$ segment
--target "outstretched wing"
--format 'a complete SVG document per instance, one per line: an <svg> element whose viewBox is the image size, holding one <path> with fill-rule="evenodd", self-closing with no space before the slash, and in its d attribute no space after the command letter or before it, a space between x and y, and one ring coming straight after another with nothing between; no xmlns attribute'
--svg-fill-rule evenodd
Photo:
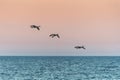
<svg viewBox="0 0 120 80"><path fill-rule="evenodd" d="M78 48L80 47L76 46L73 48L80 49Z"/></svg>
<svg viewBox="0 0 120 80"><path fill-rule="evenodd" d="M53 34L50 34L49 37L53 36Z"/></svg>
<svg viewBox="0 0 120 80"><path fill-rule="evenodd" d="M87 48L83 47L81 48L85 49Z"/></svg>
<svg viewBox="0 0 120 80"><path fill-rule="evenodd" d="M86 49L84 46L81 46L81 48Z"/></svg>
<svg viewBox="0 0 120 80"><path fill-rule="evenodd" d="M36 26L37 30L41 30L39 29L41 28L37 27Z"/></svg>
<svg viewBox="0 0 120 80"><path fill-rule="evenodd" d="M61 36L57 35L58 38L61 38L59 37Z"/></svg>
<svg viewBox="0 0 120 80"><path fill-rule="evenodd" d="M32 25L29 27L33 28L37 28L37 26L36 25ZM39 28L39 27L38 26L38 28Z"/></svg>
<svg viewBox="0 0 120 80"><path fill-rule="evenodd" d="M73 47L76 48L78 47Z"/></svg>

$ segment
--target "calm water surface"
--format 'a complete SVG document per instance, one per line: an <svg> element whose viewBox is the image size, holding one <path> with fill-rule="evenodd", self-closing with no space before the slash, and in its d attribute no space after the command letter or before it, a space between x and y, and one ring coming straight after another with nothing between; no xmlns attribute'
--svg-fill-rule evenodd
<svg viewBox="0 0 120 80"><path fill-rule="evenodd" d="M81 57L83 56L79 57L60 57L56 56L52 57L17 57L19 56L15 57L5 57L1 56L0 59L0 80L120 80L120 57Z"/></svg>

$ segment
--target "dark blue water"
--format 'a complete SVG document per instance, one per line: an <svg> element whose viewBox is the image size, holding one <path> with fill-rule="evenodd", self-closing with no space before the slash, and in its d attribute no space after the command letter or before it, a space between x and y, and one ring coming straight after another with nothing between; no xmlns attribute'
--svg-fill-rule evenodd
<svg viewBox="0 0 120 80"><path fill-rule="evenodd" d="M120 80L120 57L0 57L0 80Z"/></svg>

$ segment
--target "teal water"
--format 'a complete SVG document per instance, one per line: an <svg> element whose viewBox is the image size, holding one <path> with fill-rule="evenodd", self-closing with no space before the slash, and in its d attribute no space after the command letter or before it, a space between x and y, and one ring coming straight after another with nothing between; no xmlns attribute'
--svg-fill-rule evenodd
<svg viewBox="0 0 120 80"><path fill-rule="evenodd" d="M120 57L81 57L83 56L79 57L56 57L58 56L52 57L16 57L2 57L1 55L0 60L0 80L120 80Z"/></svg>

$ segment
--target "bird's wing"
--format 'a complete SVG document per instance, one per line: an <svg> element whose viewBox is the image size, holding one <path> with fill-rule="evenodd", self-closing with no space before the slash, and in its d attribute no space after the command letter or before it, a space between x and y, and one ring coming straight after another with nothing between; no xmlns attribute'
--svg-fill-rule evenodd
<svg viewBox="0 0 120 80"><path fill-rule="evenodd" d="M61 36L57 35L58 38L61 38L59 37Z"/></svg>
<svg viewBox="0 0 120 80"><path fill-rule="evenodd" d="M54 36L51 37L54 38Z"/></svg>
<svg viewBox="0 0 120 80"><path fill-rule="evenodd" d="M35 27L39 30L41 29L39 27Z"/></svg>
<svg viewBox="0 0 120 80"><path fill-rule="evenodd" d="M74 48L78 48L76 45Z"/></svg>
<svg viewBox="0 0 120 80"><path fill-rule="evenodd" d="M83 45L81 48L86 49Z"/></svg>
<svg viewBox="0 0 120 80"><path fill-rule="evenodd" d="M31 28L36 28L36 26L35 25L31 25Z"/></svg>
<svg viewBox="0 0 120 80"><path fill-rule="evenodd" d="M51 37L52 35L53 34L48 35Z"/></svg>
<svg viewBox="0 0 120 80"><path fill-rule="evenodd" d="M83 49L86 49L84 46Z"/></svg>

